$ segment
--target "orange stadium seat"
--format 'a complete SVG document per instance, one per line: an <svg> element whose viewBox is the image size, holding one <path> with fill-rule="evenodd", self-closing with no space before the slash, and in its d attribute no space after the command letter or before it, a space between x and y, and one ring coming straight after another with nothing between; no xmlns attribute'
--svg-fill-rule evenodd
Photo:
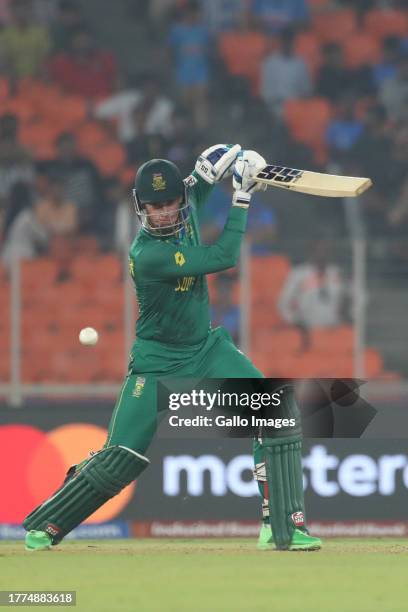
<svg viewBox="0 0 408 612"><path fill-rule="evenodd" d="M38 79L31 77L24 77L18 81L18 94L26 98L35 99L46 103L50 98L62 95L61 92L57 85L50 83L46 83Z"/></svg>
<svg viewBox="0 0 408 612"><path fill-rule="evenodd" d="M259 330L263 332L271 329L282 322L280 316L275 307L270 301L265 299L263 304L258 303L255 307L252 307L251 314L251 330L253 333Z"/></svg>
<svg viewBox="0 0 408 612"><path fill-rule="evenodd" d="M380 61L381 57L381 46L376 38L369 34L363 32L361 33L355 34L347 39L344 44L345 60L348 67L353 68L357 68L366 65L372 65Z"/></svg>
<svg viewBox="0 0 408 612"><path fill-rule="evenodd" d="M312 18L312 28L320 40L325 43L328 42L342 42L356 31L357 25L356 15L354 9L341 9L339 10L327 11L315 14Z"/></svg>
<svg viewBox="0 0 408 612"><path fill-rule="evenodd" d="M16 115L21 123L24 124L28 123L36 117L36 112L29 99L27 99L20 95L8 99L3 101L2 108L2 112L6 112L11 113Z"/></svg>
<svg viewBox="0 0 408 612"><path fill-rule="evenodd" d="M253 93L257 94L259 86L259 74L261 62L271 47L267 37L260 32L252 31L254 32L244 33L231 31L220 34L218 45L220 54L229 72L233 75L239 75L248 78L251 83Z"/></svg>
<svg viewBox="0 0 408 612"><path fill-rule="evenodd" d="M342 353L351 354L353 350L354 334L354 330L352 326L342 326L335 328L316 328L311 331L310 336L312 349L316 351L329 353L334 352L338 354Z"/></svg>
<svg viewBox="0 0 408 612"><path fill-rule="evenodd" d="M103 143L93 151L89 153L91 158L97 166L103 176L110 176L121 172L126 162L126 156L122 145L115 142L109 142Z"/></svg>
<svg viewBox="0 0 408 612"><path fill-rule="evenodd" d="M78 236L76 239L76 248L77 252L81 253L82 256L96 256L99 252L99 246L96 238L89 236Z"/></svg>
<svg viewBox="0 0 408 612"><path fill-rule="evenodd" d="M306 31L297 35L295 41L295 53L303 58L307 65L313 77L315 77L322 61L320 47L320 42L315 33L310 31Z"/></svg>
<svg viewBox="0 0 408 612"><path fill-rule="evenodd" d="M58 125L61 131L70 131L75 129L86 120L87 112L87 107L86 100L79 96L64 96L63 100L61 100L61 104L57 106L53 105L48 108L46 114L50 121L54 124Z"/></svg>
<svg viewBox="0 0 408 612"><path fill-rule="evenodd" d="M20 128L19 135L21 143L28 148L32 149L35 154L37 147L40 151L43 146L53 146L56 138L60 131L60 127L46 121L42 122L27 123L23 123Z"/></svg>
<svg viewBox="0 0 408 612"><path fill-rule="evenodd" d="M365 350L364 358L365 374L365 378L378 378L383 370L383 360L380 354L375 348L369 348Z"/></svg>
<svg viewBox="0 0 408 612"><path fill-rule="evenodd" d="M52 285L55 280L57 271L56 262L50 258L39 258L37 259L23 261L21 265L21 282L24 291L26 289L30 291L38 289L42 291L45 286Z"/></svg>
<svg viewBox="0 0 408 612"><path fill-rule="evenodd" d="M262 329L258 327L253 331L252 340L254 349L259 352L265 352L269 354L277 356L285 354L291 354L299 352L301 348L301 334L297 329L293 328L271 329Z"/></svg>
<svg viewBox="0 0 408 612"><path fill-rule="evenodd" d="M93 286L99 285L113 284L119 282L122 272L121 261L117 256L111 255L106 255L94 257L79 255L73 259L70 269L74 280L81 281L92 282Z"/></svg>
<svg viewBox="0 0 408 612"><path fill-rule="evenodd" d="M101 145L107 141L107 134L103 127L97 121L87 121L76 130L76 136L79 150L84 154L89 154L94 152L95 148Z"/></svg>
<svg viewBox="0 0 408 612"><path fill-rule="evenodd" d="M329 102L324 98L317 98L289 100L285 103L284 113L290 131L295 139L312 147L312 148L320 146L324 141L326 131L331 115L331 107Z"/></svg>
<svg viewBox="0 0 408 612"><path fill-rule="evenodd" d="M272 255L267 257L259 256L253 256L250 263L251 269L250 267L251 280L253 284L270 285L272 284L281 286L289 271L290 267L290 261L285 255Z"/></svg>
<svg viewBox="0 0 408 612"><path fill-rule="evenodd" d="M375 9L368 12L365 16L364 21L364 25L366 32L373 36L381 38L392 35L400 37L404 37L408 35L408 17L405 11L393 9Z"/></svg>

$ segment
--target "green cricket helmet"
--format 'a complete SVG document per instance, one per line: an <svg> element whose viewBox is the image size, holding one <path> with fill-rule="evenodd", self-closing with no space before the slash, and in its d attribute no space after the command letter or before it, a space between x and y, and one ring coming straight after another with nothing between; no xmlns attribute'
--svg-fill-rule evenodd
<svg viewBox="0 0 408 612"><path fill-rule="evenodd" d="M166 236L177 234L185 227L190 214L190 207L187 196L186 187L179 170L176 165L170 161L162 159L153 159L143 164L138 170L135 179L135 186L133 190L134 202L136 212L144 229L150 233L155 235ZM149 203L156 204L165 203L182 197L179 208L179 214L176 222L156 228L150 223L149 215L146 211L145 205Z"/></svg>

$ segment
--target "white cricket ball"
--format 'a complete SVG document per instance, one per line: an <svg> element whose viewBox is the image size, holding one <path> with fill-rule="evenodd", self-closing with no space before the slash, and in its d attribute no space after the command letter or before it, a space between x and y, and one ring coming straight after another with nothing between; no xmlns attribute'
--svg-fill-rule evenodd
<svg viewBox="0 0 408 612"><path fill-rule="evenodd" d="M98 333L94 328L90 327L86 327L81 330L79 334L79 340L81 344L91 346L91 345L95 345L98 341Z"/></svg>

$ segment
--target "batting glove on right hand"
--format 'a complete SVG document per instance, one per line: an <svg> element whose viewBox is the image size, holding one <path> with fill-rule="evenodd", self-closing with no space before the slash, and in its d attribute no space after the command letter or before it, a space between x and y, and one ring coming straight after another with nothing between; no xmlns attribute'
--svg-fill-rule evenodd
<svg viewBox="0 0 408 612"><path fill-rule="evenodd" d="M238 190L252 194L257 191L265 191L267 187L267 184L258 183L253 180L260 170L267 165L266 160L256 152L251 150L241 150L238 154L233 173L233 186L234 190Z"/></svg>

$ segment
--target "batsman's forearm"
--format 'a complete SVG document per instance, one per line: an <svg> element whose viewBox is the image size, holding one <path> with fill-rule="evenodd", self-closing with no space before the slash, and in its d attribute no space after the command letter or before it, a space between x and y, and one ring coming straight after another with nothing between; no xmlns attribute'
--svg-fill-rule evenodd
<svg viewBox="0 0 408 612"><path fill-rule="evenodd" d="M218 272L235 266L238 262L242 238L246 228L247 216L247 208L233 206L230 210L223 232L217 241L209 246L177 244L166 241L158 243L149 243L134 263L135 273L139 275L141 270L146 270L149 280L178 278L182 276L194 276Z"/></svg>
<svg viewBox="0 0 408 612"><path fill-rule="evenodd" d="M243 208L236 206L232 206L229 213L225 227L221 235L213 247L218 249L220 253L220 259L224 262L226 266L224 269L237 265L239 259L242 240L246 229L247 221L248 209Z"/></svg>

